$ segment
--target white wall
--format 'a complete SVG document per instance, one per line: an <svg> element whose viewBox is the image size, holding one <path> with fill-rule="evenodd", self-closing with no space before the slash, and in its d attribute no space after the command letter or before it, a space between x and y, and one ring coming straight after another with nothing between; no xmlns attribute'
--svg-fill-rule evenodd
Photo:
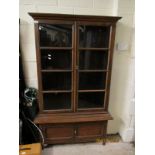
<svg viewBox="0 0 155 155"><path fill-rule="evenodd" d="M133 141L134 137L134 83L134 1L132 0L118 0L117 7L116 15L124 17L120 21L117 26L116 34L115 47L113 66L110 98L110 111L113 115L115 119L109 123L108 130L110 133L119 132L122 137L124 141ZM117 49L116 46L119 43L123 43L129 46L128 47L127 49L122 51Z"/></svg>
<svg viewBox="0 0 155 155"><path fill-rule="evenodd" d="M131 101L133 97L134 85L134 40L133 42L134 34L133 18L134 16L134 0L19 0L20 4L20 11L19 13L21 21L20 30L20 37L22 53L24 65L24 69L27 86L36 87L37 89L37 82L36 59L35 52L34 31L34 27L32 18L26 13L31 12L54 13L74 14L95 15L118 15L123 17L120 21L117 26L116 37L116 44L124 42L126 44L130 46L124 52L115 49L114 56L111 86L110 101L109 110L114 118L114 120L110 121L108 128L108 133L115 133L119 132L125 141L131 141L131 137L133 136L134 127L134 109L129 107L134 107ZM132 134L130 131L132 128ZM126 136L131 134L132 136Z"/></svg>

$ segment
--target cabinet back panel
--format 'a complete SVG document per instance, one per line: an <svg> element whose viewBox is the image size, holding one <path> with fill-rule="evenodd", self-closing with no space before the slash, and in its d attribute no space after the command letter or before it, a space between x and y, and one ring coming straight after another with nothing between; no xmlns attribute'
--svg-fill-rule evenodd
<svg viewBox="0 0 155 155"><path fill-rule="evenodd" d="M103 108L104 106L104 96L105 96L104 92L88 92L90 93L85 92L83 93L77 93L79 94L78 97L78 108L81 109L81 108L84 109L89 108L87 109L92 108Z"/></svg>
<svg viewBox="0 0 155 155"><path fill-rule="evenodd" d="M50 50L41 50L41 65L42 69L56 70L61 69L70 69L71 71L72 60L71 56L72 57L71 51L67 50L56 50L52 49Z"/></svg>
<svg viewBox="0 0 155 155"><path fill-rule="evenodd" d="M40 46L61 47L71 47L72 45L72 25L64 24L39 24L40 38Z"/></svg>
<svg viewBox="0 0 155 155"><path fill-rule="evenodd" d="M92 47L103 48L107 48L109 45L109 40L110 28L108 27L100 26L90 25L92 26L88 25L87 26L85 25L80 25L79 28L79 47Z"/></svg>
<svg viewBox="0 0 155 155"><path fill-rule="evenodd" d="M71 109L71 93L46 93L43 95L44 103L44 110L54 110Z"/></svg>
<svg viewBox="0 0 155 155"><path fill-rule="evenodd" d="M71 73L59 72L61 73L55 72L51 72L53 73L42 73L42 78L43 90L71 90Z"/></svg>
<svg viewBox="0 0 155 155"><path fill-rule="evenodd" d="M83 50L81 51L80 49L79 54L79 69L82 70L97 70L101 69L105 70L107 69L108 57L108 51L95 51L87 50L83 51Z"/></svg>

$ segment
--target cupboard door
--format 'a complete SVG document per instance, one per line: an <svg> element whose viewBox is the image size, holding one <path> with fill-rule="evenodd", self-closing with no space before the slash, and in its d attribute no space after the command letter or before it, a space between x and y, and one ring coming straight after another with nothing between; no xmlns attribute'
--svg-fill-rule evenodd
<svg viewBox="0 0 155 155"><path fill-rule="evenodd" d="M74 134L75 132L74 125L70 124L58 124L56 125L52 124L48 124L50 125L45 125L43 126L44 130L45 140L47 143L55 143L53 144L59 143L72 142L74 139Z"/></svg>
<svg viewBox="0 0 155 155"><path fill-rule="evenodd" d="M77 128L77 133L76 138L77 142L79 140L83 141L81 140L97 140L97 138L102 137L104 132L104 127L103 123L99 122L101 123L83 123L79 124Z"/></svg>
<svg viewBox="0 0 155 155"><path fill-rule="evenodd" d="M49 21L51 22L43 23L39 23L38 26L39 31L40 53L40 67L41 71L40 72L41 76L42 92L43 110L46 111L50 110L51 112L58 111L64 111L68 110L71 111L73 106L72 107L73 101L73 91L72 93L73 87L73 46L74 27L73 22L69 21L64 22L62 21Z"/></svg>
<svg viewBox="0 0 155 155"><path fill-rule="evenodd" d="M78 34L77 63L78 68L77 71L78 79L77 83L78 87L77 93L78 105L78 111L83 110L95 109L97 108L101 110L103 110L105 106L106 86L107 77L108 69L109 46L110 34L110 26L108 25L103 25L103 23L99 23L79 22L78 25Z"/></svg>

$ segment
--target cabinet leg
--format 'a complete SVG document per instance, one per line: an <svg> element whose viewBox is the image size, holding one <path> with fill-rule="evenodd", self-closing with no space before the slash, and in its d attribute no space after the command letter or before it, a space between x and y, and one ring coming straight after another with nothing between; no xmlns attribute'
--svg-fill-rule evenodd
<svg viewBox="0 0 155 155"><path fill-rule="evenodd" d="M103 137L102 145L105 145L106 143L106 135L104 136Z"/></svg>
<svg viewBox="0 0 155 155"><path fill-rule="evenodd" d="M102 144L105 145L107 140L107 120L104 124L103 129L103 134L102 132L103 138Z"/></svg>

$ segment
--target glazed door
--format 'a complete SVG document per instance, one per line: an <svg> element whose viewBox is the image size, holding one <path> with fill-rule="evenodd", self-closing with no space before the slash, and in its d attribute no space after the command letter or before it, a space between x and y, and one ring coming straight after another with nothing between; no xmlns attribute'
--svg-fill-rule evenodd
<svg viewBox="0 0 155 155"><path fill-rule="evenodd" d="M40 97L42 102L41 107L41 111L48 112L68 112L100 110L104 110L106 101L107 92L107 86L109 67L110 39L111 29L111 25L105 25L100 22L87 22L57 21L43 22L38 24L39 52L38 56L39 58L38 64L39 68L40 80Z"/></svg>
<svg viewBox="0 0 155 155"><path fill-rule="evenodd" d="M93 23L79 22L78 25L78 30L77 61L77 111L94 110L104 110L105 103L106 99L106 86L108 67L109 48L110 32L110 25L105 25L102 23Z"/></svg>
<svg viewBox="0 0 155 155"><path fill-rule="evenodd" d="M72 106L73 100L73 63L74 31L74 27L73 22L69 22L54 21L52 22L39 23L38 25L39 37L39 42L40 42L39 46L40 48L39 50L40 62L39 64L41 73L40 71L41 80L40 78L41 86L41 96L43 105L42 109L44 112L48 111L52 112L57 111L72 111L73 109L73 104Z"/></svg>

